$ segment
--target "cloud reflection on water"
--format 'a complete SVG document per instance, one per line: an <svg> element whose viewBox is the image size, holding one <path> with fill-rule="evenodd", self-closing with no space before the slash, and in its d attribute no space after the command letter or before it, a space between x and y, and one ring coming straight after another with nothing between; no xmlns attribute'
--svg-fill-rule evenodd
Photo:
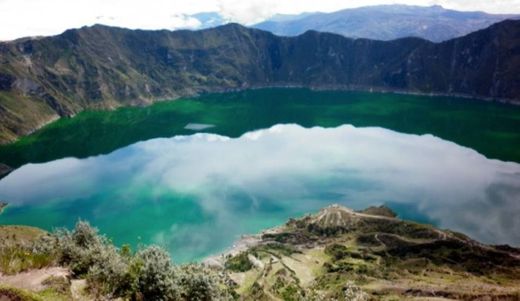
<svg viewBox="0 0 520 301"><path fill-rule="evenodd" d="M68 158L43 164L30 164L18 169L0 182L0 197L27 211L49 200L59 203L71 202L70 207L80 198L86 200L82 208L84 217L104 225L102 230L115 235L112 224L101 220L110 218L123 231L134 231L136 235L152 234L152 241L164 244L177 252L182 260L189 260L212 252L227 245L239 235L283 222L288 217L312 211L334 202L357 208L386 203L408 205L441 227L454 229L486 242L520 244L520 164L490 160L472 150L429 135L420 136L403 134L380 128L356 128L347 125L336 128L317 128L306 129L296 125L278 125L271 128L248 133L235 140L209 133L140 142L107 155L79 160ZM165 209L181 216L161 223L151 220L137 228L124 224L146 216L163 216ZM181 218L187 205L171 205L178 200L164 197L170 193L189 197L194 206L194 218ZM131 211L142 202L158 211L140 217ZM126 207L128 215L106 212L109 205ZM13 220L23 222L24 214L15 211ZM9 221L9 210L4 217ZM110 198L99 195L110 194Z"/></svg>

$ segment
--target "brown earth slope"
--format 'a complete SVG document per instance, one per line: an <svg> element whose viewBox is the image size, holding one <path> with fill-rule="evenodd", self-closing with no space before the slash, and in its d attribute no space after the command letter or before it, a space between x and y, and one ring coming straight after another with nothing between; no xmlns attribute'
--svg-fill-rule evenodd
<svg viewBox="0 0 520 301"><path fill-rule="evenodd" d="M223 258L232 278L239 284L239 291L245 300L427 300L516 300L520 300L520 249L508 247L484 245L458 233L436 229L431 226L413 223L386 216L380 216L356 212L341 206L332 206L322 209L319 213L290 221L285 226L264 232L255 246Z"/></svg>

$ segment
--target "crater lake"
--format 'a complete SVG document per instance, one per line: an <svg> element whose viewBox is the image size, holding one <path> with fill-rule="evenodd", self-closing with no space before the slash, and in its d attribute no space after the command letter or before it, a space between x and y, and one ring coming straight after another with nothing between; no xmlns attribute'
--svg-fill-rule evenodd
<svg viewBox="0 0 520 301"><path fill-rule="evenodd" d="M0 147L0 162L16 168L0 181L0 200L9 203L0 216L0 224L20 224L37 226L49 230L59 227L71 227L79 219L87 220L118 244L156 244L166 247L178 263L198 260L229 248L240 236L278 225L289 218L306 214L335 202L356 209L385 204L395 210L401 217L463 232L487 243L520 245L520 222L514 217L520 215L520 146L520 107L468 99L391 94L293 89L262 89L230 93L214 94L162 102L143 108L123 108L113 111L85 111L72 118L63 118L14 143Z"/></svg>

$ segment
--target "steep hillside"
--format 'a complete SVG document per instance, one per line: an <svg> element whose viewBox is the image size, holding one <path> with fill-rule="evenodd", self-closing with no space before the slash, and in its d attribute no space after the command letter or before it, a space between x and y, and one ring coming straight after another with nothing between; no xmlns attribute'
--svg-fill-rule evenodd
<svg viewBox="0 0 520 301"><path fill-rule="evenodd" d="M487 27L494 23L509 19L519 18L519 15L497 15L480 12L465 12L445 9L437 5L428 7L404 5L379 5L348 9L330 13L316 13L300 17L280 19L274 18L258 24L254 25L255 28L267 30L279 35L288 36L293 36L301 34L308 30L336 33L353 38L364 38L380 40L391 40L406 37L420 37L431 41L438 42L456 38Z"/></svg>
<svg viewBox="0 0 520 301"><path fill-rule="evenodd" d="M310 31L297 37L278 37L270 33L233 24L201 31L149 31L121 29L97 25L68 31L54 37L19 40L0 44L0 141L4 143L26 134L59 117L72 115L86 108L110 109L124 105L144 105L160 99L169 99L203 92L271 86L302 86L324 89L330 88L399 91L426 93L457 94L516 102L520 100L520 21L504 21L489 28L461 38L438 44L415 38L409 38L386 42L360 39L354 40L337 35Z"/></svg>
<svg viewBox="0 0 520 301"><path fill-rule="evenodd" d="M518 300L520 296L520 250L505 246L490 246L479 243L461 234L437 229L433 227L400 220L387 215L395 215L387 208L373 208L367 211L373 214L356 212L344 207L335 205L322 209L319 213L290 221L284 226L266 231L252 245L207 262L215 264L220 259L230 272L230 276L238 285L238 290L246 300L427 300L422 298L441 298L445 300Z"/></svg>

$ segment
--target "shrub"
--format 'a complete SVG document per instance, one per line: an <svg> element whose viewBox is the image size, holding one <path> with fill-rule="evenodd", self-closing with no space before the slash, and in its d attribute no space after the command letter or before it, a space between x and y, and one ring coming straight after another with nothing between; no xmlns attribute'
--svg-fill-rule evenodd
<svg viewBox="0 0 520 301"><path fill-rule="evenodd" d="M328 245L325 249L325 253L332 257L335 260L341 260L347 257L348 257L349 253L347 249L344 245L336 244L330 244L332 245Z"/></svg>
<svg viewBox="0 0 520 301"><path fill-rule="evenodd" d="M344 300L349 301L365 301L369 299L369 295L364 292L363 292L361 288L356 285L352 282L351 283L350 281L345 284L343 288Z"/></svg>
<svg viewBox="0 0 520 301"><path fill-rule="evenodd" d="M53 289L57 292L62 294L66 294L70 293L70 287L71 283L69 278L65 277L54 276L50 276L42 282L42 284L49 288Z"/></svg>
<svg viewBox="0 0 520 301"><path fill-rule="evenodd" d="M168 252L153 245L134 254L127 245L118 250L106 237L98 234L98 230L87 222L79 221L71 232L65 229L56 231L53 235L41 238L30 248L30 252L20 251L22 255L34 258L56 258L59 263L69 267L75 277L83 277L87 279L90 291L99 299L112 299L121 297L130 300L146 300L163 301L178 300L195 301L218 300L232 300L231 282L223 275L201 265L190 265L179 267L173 265ZM30 266L36 266L33 262Z"/></svg>
<svg viewBox="0 0 520 301"><path fill-rule="evenodd" d="M145 300L155 300L159 301L178 300L180 294L178 284L175 278L176 269L172 264L168 253L164 250L156 246L152 246L140 251L136 254L137 274L137 290Z"/></svg>
<svg viewBox="0 0 520 301"><path fill-rule="evenodd" d="M190 301L200 301L223 300L232 300L232 293L230 287L226 281L225 277L210 269L201 265L191 264L190 265L182 266L179 272L179 281L182 291L181 295L183 300Z"/></svg>
<svg viewBox="0 0 520 301"><path fill-rule="evenodd" d="M100 256L88 270L87 279L89 283L89 286L99 294L112 297L119 297L126 296L132 293L134 289L135 277L132 277L129 273L129 261L121 256L116 248L110 246L102 250L99 254Z"/></svg>
<svg viewBox="0 0 520 301"><path fill-rule="evenodd" d="M248 253L246 252L242 252L238 254L237 255L230 258L225 262L225 268L231 271L238 272L245 272L250 270L253 266L251 262L248 257Z"/></svg>
<svg viewBox="0 0 520 301"><path fill-rule="evenodd" d="M74 275L82 275L87 273L92 266L100 265L104 264L107 256L105 252L110 252L111 245L105 237L98 235L98 231L86 222L82 221L78 221L73 231L71 232L67 230L60 230L56 232L57 242L57 246L61 263L69 266Z"/></svg>
<svg viewBox="0 0 520 301"><path fill-rule="evenodd" d="M104 236L98 234L98 230L85 221L78 221L73 231L64 230L64 229L57 231L54 235L54 242L50 241L41 243L40 249L43 252L54 249L54 253L58 255L59 262L69 267L75 276L85 276L88 281L91 291L98 295L102 295L112 297L124 296L131 294L133 281L129 275L129 258L121 256L119 250Z"/></svg>

